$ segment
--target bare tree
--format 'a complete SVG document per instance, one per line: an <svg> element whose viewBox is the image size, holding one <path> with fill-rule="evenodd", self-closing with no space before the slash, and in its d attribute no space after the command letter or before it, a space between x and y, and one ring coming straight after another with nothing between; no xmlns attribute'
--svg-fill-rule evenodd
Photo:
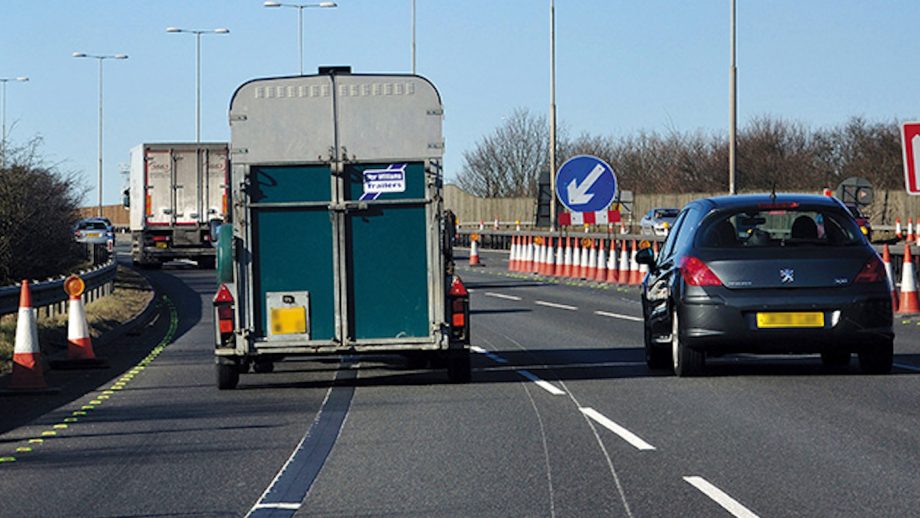
<svg viewBox="0 0 920 518"><path fill-rule="evenodd" d="M506 118L504 123L479 141L474 149L464 152L462 169L457 178L459 185L468 192L482 197L531 197L536 195L538 181L540 173L548 168L548 150L549 146L548 125L544 116L534 116L527 109L519 108Z"/></svg>

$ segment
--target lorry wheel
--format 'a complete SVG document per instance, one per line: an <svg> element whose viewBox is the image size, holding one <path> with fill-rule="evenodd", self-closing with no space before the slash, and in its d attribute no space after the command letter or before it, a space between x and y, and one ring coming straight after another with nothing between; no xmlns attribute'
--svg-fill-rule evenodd
<svg viewBox="0 0 920 518"><path fill-rule="evenodd" d="M471 374L470 353L469 349L464 348L462 349L452 349L448 351L447 366L448 374L448 378L451 383L468 383L471 379Z"/></svg>
<svg viewBox="0 0 920 518"><path fill-rule="evenodd" d="M274 368L274 362L269 360L262 360L254 362L253 367L253 371L256 373L269 373L273 372Z"/></svg>
<svg viewBox="0 0 920 518"><path fill-rule="evenodd" d="M239 367L233 362L219 362L216 364L217 374L217 385L220 390L231 390L236 388L239 381Z"/></svg>

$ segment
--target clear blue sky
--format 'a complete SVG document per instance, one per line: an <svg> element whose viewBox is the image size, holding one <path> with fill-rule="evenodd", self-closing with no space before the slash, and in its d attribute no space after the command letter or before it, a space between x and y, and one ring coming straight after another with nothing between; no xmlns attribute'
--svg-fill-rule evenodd
<svg viewBox="0 0 920 518"><path fill-rule="evenodd" d="M230 28L231 34L202 37L202 139L216 141L229 139L227 112L229 98L237 86L250 78L297 73L297 17L295 9L266 9L260 0L166 0L24 1L2 0L0 12L0 77L30 76L31 82L7 84L7 124L16 123L10 138L17 144L37 134L45 137L44 154L86 178L88 204L95 202L97 147L97 61L70 57L73 51L101 54L127 53L129 60L105 62L104 202L119 203L123 179L117 174L118 164L127 162L129 148L141 142L194 140L194 36L165 33L165 27ZM559 119L573 136L582 133L625 135L641 130L683 130L728 131L729 0L557 0L557 102ZM855 114L882 120L913 118L920 114L920 67L915 36L920 7L917 0L738 0L739 120L742 125L754 115L773 114L817 126L841 123ZM549 0L418 0L418 71L439 86L445 106L446 170L449 179L461 168L463 153L514 109L523 106L538 115L548 113ZM406 72L410 70L411 0L338 0L339 8L305 10L305 71L314 71L318 64L350 64L356 72Z"/></svg>

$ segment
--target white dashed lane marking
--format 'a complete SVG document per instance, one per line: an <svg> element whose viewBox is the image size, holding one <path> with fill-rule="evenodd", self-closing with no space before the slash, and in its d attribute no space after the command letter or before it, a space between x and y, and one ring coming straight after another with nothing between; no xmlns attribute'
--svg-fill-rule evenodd
<svg viewBox="0 0 920 518"><path fill-rule="evenodd" d="M538 386L553 395L562 395L566 393L550 383L543 380L538 377L530 372L525 370L518 370L517 372L522 376L533 382Z"/></svg>
<svg viewBox="0 0 920 518"><path fill-rule="evenodd" d="M718 488L701 477L697 476L688 476L682 478L687 482L695 487L736 517L741 518L758 518L758 516L740 503Z"/></svg>
<svg viewBox="0 0 920 518"><path fill-rule="evenodd" d="M509 295L498 293L490 292L486 292L485 295L488 296L507 300L518 301L522 300L522 298L517 296Z"/></svg>
<svg viewBox="0 0 920 518"><path fill-rule="evenodd" d="M572 311L577 311L578 309L577 307L568 305L554 303L545 301L538 300L533 303L539 305L558 309L562 309Z"/></svg>
<svg viewBox="0 0 920 518"><path fill-rule="evenodd" d="M607 317L619 319L639 322L643 322L643 318L629 315L614 313L603 311L595 311L594 314Z"/></svg>
<svg viewBox="0 0 920 518"><path fill-rule="evenodd" d="M586 416L617 435L624 440L636 448L643 451L650 450L655 450L655 447L645 441L635 434L606 417L592 408L588 407L582 407L578 409Z"/></svg>

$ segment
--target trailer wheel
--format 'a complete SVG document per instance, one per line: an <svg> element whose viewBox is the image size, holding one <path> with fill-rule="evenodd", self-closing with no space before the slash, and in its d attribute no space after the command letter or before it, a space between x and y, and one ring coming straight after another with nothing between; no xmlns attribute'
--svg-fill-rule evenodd
<svg viewBox="0 0 920 518"><path fill-rule="evenodd" d="M471 379L471 371L470 354L469 349L464 348L460 349L452 349L448 351L447 366L448 374L448 378L451 383L468 383Z"/></svg>
<svg viewBox="0 0 920 518"><path fill-rule="evenodd" d="M236 388L238 384L240 375L238 366L235 362L229 361L222 361L219 359L216 365L217 375L217 385L219 390L231 390Z"/></svg>

